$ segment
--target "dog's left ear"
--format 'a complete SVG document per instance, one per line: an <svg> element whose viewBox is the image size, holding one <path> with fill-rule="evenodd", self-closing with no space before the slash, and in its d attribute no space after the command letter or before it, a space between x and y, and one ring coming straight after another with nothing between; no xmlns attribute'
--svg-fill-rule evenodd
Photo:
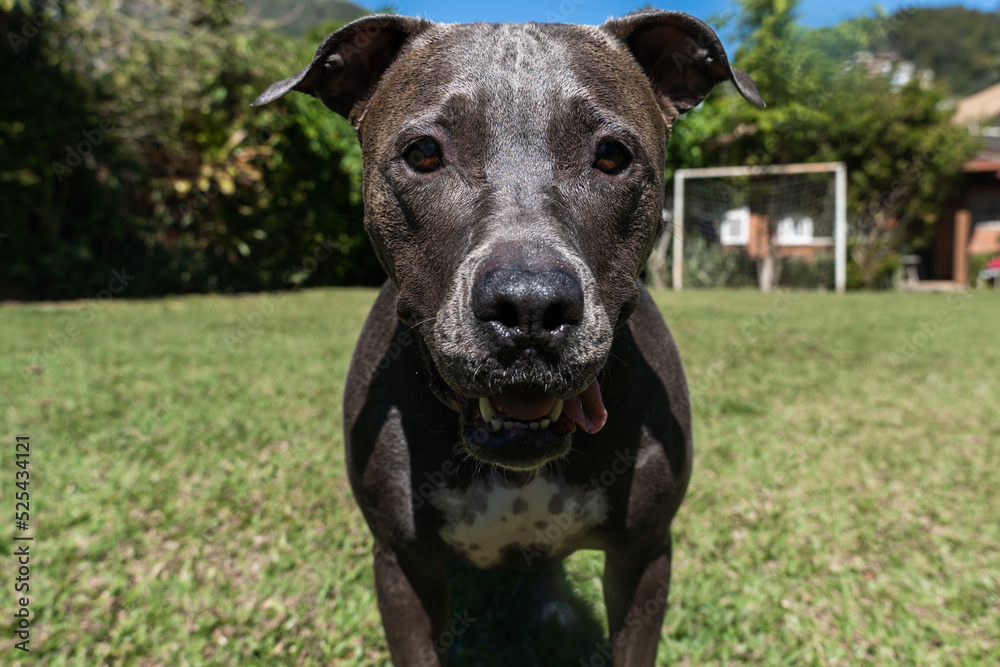
<svg viewBox="0 0 1000 667"><path fill-rule="evenodd" d="M327 37L318 48L310 64L291 77L272 83L251 105L260 106L274 101L293 91L303 92L320 98L327 107L348 119L357 127L363 117L367 102L383 74L390 66L408 40L432 25L430 21L393 15L370 15L347 24Z"/></svg>
<svg viewBox="0 0 1000 667"><path fill-rule="evenodd" d="M716 33L705 23L685 13L659 10L641 10L620 18L607 21L601 28L625 44L648 76L662 111L668 120L693 108L704 99L716 84L729 80L746 100L761 109L765 104L753 81L746 73L731 67L724 49Z"/></svg>

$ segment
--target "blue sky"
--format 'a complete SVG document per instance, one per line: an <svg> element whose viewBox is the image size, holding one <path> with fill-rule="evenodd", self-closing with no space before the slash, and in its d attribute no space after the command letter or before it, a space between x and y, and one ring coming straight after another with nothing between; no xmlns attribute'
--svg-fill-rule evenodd
<svg viewBox="0 0 1000 667"><path fill-rule="evenodd" d="M677 0L654 2L639 0L493 0L486 2L470 2L466 0L389 0L385 3L369 0L362 0L361 4L370 7L384 6L390 2L400 14L422 16L433 20L447 22L490 21L502 22L555 21L590 24L601 24L608 16L620 16L648 3L663 9L683 11L703 19L733 9L737 4L731 0ZM803 23L810 26L829 25L851 16L867 13L875 3L871 0L801 0L799 8ZM904 7L924 7L960 4L971 8L994 10L1000 8L1000 0L968 0L962 2L907 0L884 0L878 3L888 11Z"/></svg>

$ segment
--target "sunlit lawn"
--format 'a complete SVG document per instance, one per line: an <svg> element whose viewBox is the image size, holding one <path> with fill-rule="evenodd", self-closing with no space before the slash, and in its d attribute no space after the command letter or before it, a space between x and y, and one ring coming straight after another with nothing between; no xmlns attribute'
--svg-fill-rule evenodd
<svg viewBox="0 0 1000 667"><path fill-rule="evenodd" d="M0 505L9 518L1 548L3 661L54 665L389 664L370 575L370 539L347 486L343 463L340 406L348 357L375 291L329 289L278 296L172 298L160 300L0 307L0 388L2 392ZM975 665L1000 663L1000 295L830 294L695 291L656 294L684 356L695 405L696 469L687 500L676 522L674 584L660 647L660 664L841 665ZM595 654L587 624L601 623L600 554L580 553L566 567L581 599L581 644L570 650L547 632L511 655L476 648L507 625L522 627L526 617L479 599L475 625L452 655L480 664L554 664L553 651L573 666ZM31 436L32 625L30 655L13 649L14 436ZM455 593L461 604L476 605L477 595Z"/></svg>

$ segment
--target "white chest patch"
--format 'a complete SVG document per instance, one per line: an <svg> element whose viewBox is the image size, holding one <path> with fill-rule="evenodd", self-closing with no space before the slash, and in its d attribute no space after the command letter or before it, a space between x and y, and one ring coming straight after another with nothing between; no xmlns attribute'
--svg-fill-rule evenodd
<svg viewBox="0 0 1000 667"><path fill-rule="evenodd" d="M475 479L465 491L442 488L432 496L431 503L443 512L446 521L440 532L442 539L479 568L488 568L501 565L512 551L519 552L529 566L534 559L559 555L568 541L605 520L608 510L606 498L600 492L566 485L560 478L549 479L540 475L524 486L507 486L503 480L496 478Z"/></svg>

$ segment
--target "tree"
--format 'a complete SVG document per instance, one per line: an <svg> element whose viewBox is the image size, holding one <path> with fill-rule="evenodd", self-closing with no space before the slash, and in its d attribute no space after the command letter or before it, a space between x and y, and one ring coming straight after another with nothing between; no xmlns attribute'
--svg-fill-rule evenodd
<svg viewBox="0 0 1000 667"><path fill-rule="evenodd" d="M954 94L964 96L977 92L1000 81L1000 49L997 44L1000 33L1000 11L986 12L959 6L941 7L908 8L897 10L888 21L891 28L887 36L887 46L901 58L913 62L917 67L931 69L937 78Z"/></svg>
<svg viewBox="0 0 1000 667"><path fill-rule="evenodd" d="M0 264L0 298L67 298L92 296L108 283L110 271L126 267L135 278L129 285L128 296L199 291L243 291L290 288L298 285L378 283L384 275L361 227L361 155L353 128L315 101L299 95L265 109L250 108L250 102L269 84L310 60L315 43L295 40L252 23L239 4L226 0L140 0L123 4L109 0L78 0L61 4L20 2L0 11L1 34L18 36L14 57L0 59L0 80L12 94L0 111L0 201L3 205L6 261ZM20 41L23 25L31 26L31 34Z"/></svg>
<svg viewBox="0 0 1000 667"><path fill-rule="evenodd" d="M668 165L679 167L748 164L764 165L803 162L845 161L849 175L848 216L853 267L866 287L874 286L880 274L907 245L916 248L928 242L931 227L955 177L977 146L965 131L950 124L951 112L942 105L944 90L915 80L897 87L888 75L869 72L857 55L882 45L891 28L884 16L867 17L812 31L796 22L796 0L743 0L735 25L736 35L741 41L732 62L752 75L769 107L761 110L741 103L736 94L713 95L699 108L679 121L668 149ZM759 266L761 273L778 274L774 251Z"/></svg>

